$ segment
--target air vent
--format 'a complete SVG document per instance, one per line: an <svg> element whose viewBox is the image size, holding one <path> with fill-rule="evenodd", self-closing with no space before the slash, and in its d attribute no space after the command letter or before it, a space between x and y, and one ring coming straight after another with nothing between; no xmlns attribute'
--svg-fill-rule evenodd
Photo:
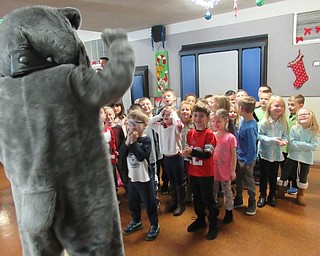
<svg viewBox="0 0 320 256"><path fill-rule="evenodd" d="M305 44L316 43L320 43L320 10L316 10L318 11L314 11L294 14L294 23L293 44L296 45Z"/></svg>

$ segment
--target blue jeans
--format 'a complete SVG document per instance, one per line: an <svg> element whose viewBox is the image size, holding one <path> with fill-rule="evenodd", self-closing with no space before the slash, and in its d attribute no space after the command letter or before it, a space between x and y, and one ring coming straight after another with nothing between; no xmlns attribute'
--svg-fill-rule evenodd
<svg viewBox="0 0 320 256"><path fill-rule="evenodd" d="M175 186L177 188L182 187L180 186L184 184L184 166L183 157L179 155L176 155L171 157L165 156L164 157L164 161L165 169L168 175L170 181L170 185L173 186Z"/></svg>
<svg viewBox="0 0 320 256"><path fill-rule="evenodd" d="M143 203L148 217L151 225L158 225L158 218L156 198L154 184L152 180L145 182L131 182L130 177L128 180L128 203L131 216L133 221L138 222L141 220L141 200Z"/></svg>

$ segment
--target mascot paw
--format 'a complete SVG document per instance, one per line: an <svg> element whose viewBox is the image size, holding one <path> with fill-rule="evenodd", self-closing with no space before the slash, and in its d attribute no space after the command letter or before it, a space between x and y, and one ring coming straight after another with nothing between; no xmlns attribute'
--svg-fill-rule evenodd
<svg viewBox="0 0 320 256"><path fill-rule="evenodd" d="M122 29L105 29L102 34L101 36L103 41L104 41L107 47L108 48L109 48L111 44L115 41L128 41L128 39L126 31Z"/></svg>

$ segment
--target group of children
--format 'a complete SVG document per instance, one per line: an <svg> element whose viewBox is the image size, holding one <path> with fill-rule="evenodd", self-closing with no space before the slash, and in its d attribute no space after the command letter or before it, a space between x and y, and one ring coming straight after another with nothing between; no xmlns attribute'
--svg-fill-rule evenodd
<svg viewBox="0 0 320 256"><path fill-rule="evenodd" d="M126 235L142 229L141 214L141 205L145 207L151 225L145 240L154 240L160 232L158 213L159 204L158 191L160 184L160 168L170 180L170 203L163 210L177 216L182 215L185 210L185 203L192 201L197 218L186 228L189 233L207 226L206 217L208 215L209 227L206 238L212 240L218 236L219 194L224 194L226 208L223 223L227 224L233 221L233 208L244 206L243 197L243 190L246 186L249 198L245 214L252 215L256 213L257 206L261 208L268 204L276 207L276 196L283 197L289 180L298 189L297 204L305 205L304 191L308 186L307 176L313 160L312 153L316 148L319 129L314 113L310 110L303 108L304 96L296 95L289 98L289 125L285 115L285 103L283 98L272 94L271 87L261 85L258 102L244 91L234 92L230 90L224 95L207 95L202 99L198 99L192 94L187 95L177 110L175 92L171 89L165 89L162 94L163 108L153 115L154 107L149 98L144 97L136 101L130 108L126 117L118 108L119 102L112 106L101 109L101 123L106 141L110 148L114 166L114 172L117 168L127 194L129 208L132 220L122 231ZM260 171L259 198L257 203L254 172L258 162ZM281 175L278 179L278 169L282 163ZM115 143L112 142L111 136L115 136ZM232 184L235 184L235 196Z"/></svg>

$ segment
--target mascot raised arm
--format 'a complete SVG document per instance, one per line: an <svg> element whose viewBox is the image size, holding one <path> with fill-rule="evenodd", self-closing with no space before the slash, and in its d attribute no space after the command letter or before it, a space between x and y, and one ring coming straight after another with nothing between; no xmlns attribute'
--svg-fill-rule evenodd
<svg viewBox="0 0 320 256"><path fill-rule="evenodd" d="M3 17L0 29L0 160L10 181L13 194L22 248L24 256L43 256L60 255L65 248L69 255L124 255L119 212L110 162L100 129L99 120L99 109L106 104L121 97L131 85L135 64L133 49L128 42L126 33L121 30L105 30L102 34L102 38L108 51L109 61L107 68L97 74L90 66L83 44L74 31L80 27L81 19L79 11L73 8L54 8L46 6L35 6L17 9Z"/></svg>

